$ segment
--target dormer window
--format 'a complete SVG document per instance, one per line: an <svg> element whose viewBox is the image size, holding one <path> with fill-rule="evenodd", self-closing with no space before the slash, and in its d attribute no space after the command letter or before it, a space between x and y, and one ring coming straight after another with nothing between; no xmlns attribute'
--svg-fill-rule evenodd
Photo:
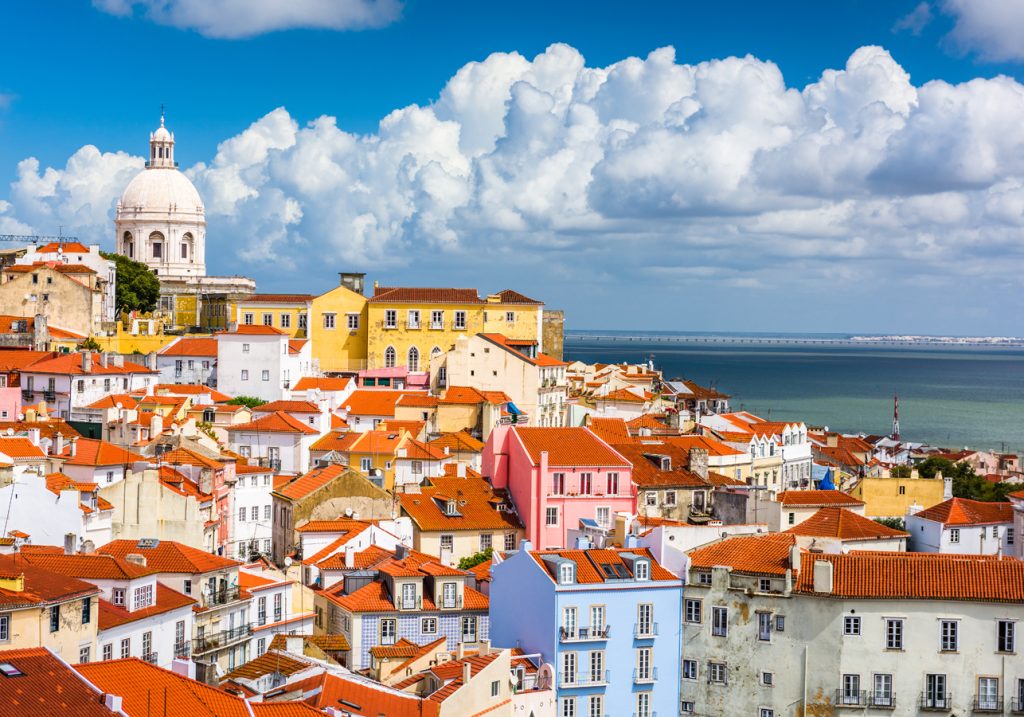
<svg viewBox="0 0 1024 717"><path fill-rule="evenodd" d="M650 579L650 565L648 561L644 560L638 560L634 562L634 579L638 581L646 581Z"/></svg>
<svg viewBox="0 0 1024 717"><path fill-rule="evenodd" d="M667 456L662 456L660 459L660 467L662 471L672 471L671 458Z"/></svg>
<svg viewBox="0 0 1024 717"><path fill-rule="evenodd" d="M574 572L572 563L564 563L559 566L559 583L564 585L573 584L574 582Z"/></svg>
<svg viewBox="0 0 1024 717"><path fill-rule="evenodd" d="M450 516L454 516L458 513L456 501L452 500L448 500L446 504L446 508L445 510L446 514Z"/></svg>

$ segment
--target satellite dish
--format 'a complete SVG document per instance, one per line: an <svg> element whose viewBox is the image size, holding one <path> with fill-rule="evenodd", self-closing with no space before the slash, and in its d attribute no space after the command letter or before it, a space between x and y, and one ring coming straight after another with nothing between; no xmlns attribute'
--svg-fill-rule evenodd
<svg viewBox="0 0 1024 717"><path fill-rule="evenodd" d="M14 435L14 431L13 427L8 427L6 432L8 436L12 436Z"/></svg>
<svg viewBox="0 0 1024 717"><path fill-rule="evenodd" d="M537 688L540 690L550 689L554 681L554 669L550 663L543 663L539 669L537 675Z"/></svg>
<svg viewBox="0 0 1024 717"><path fill-rule="evenodd" d="M284 560L284 564L286 568L290 567L293 563L293 559L289 556L286 556Z"/></svg>

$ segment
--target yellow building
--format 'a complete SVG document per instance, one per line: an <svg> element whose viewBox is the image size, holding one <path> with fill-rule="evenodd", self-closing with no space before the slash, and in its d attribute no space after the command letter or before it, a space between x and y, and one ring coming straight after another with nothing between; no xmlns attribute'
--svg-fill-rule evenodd
<svg viewBox="0 0 1024 717"><path fill-rule="evenodd" d="M305 294L254 294L234 303L231 308L231 320L239 325L260 325L271 326L286 332L294 338L304 338L308 336L307 323L311 304L316 297Z"/></svg>
<svg viewBox="0 0 1024 717"><path fill-rule="evenodd" d="M871 518L891 517L904 518L912 506L919 510L934 506L952 497L952 488L951 481L943 478L940 473L931 479L919 477L915 469L909 477L902 478L890 477L866 477L859 480L847 493L865 503L864 515Z"/></svg>
<svg viewBox="0 0 1024 717"><path fill-rule="evenodd" d="M98 605L100 590L93 585L80 580L48 571L26 562L16 555L0 555L0 590L4 591L3 604L0 608L0 643L5 648L47 647L69 663L88 662L97 657L95 650L99 613Z"/></svg>
<svg viewBox="0 0 1024 717"><path fill-rule="evenodd" d="M309 314L309 337L312 342L312 356L317 362L321 371L330 373L359 371L366 368L368 323L367 316L367 300L363 293L364 274L343 273L339 286L311 300Z"/></svg>

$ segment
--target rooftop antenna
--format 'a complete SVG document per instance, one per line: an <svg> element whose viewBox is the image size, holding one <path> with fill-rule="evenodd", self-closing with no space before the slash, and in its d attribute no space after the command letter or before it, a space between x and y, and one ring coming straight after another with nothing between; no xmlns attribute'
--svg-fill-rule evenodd
<svg viewBox="0 0 1024 717"><path fill-rule="evenodd" d="M900 441L900 429L898 411L898 393L894 397L893 425L892 428L892 439L895 441Z"/></svg>

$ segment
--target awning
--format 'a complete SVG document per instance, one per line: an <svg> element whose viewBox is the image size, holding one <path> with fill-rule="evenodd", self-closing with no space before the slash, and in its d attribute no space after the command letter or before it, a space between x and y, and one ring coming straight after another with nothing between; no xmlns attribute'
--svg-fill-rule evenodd
<svg viewBox="0 0 1024 717"><path fill-rule="evenodd" d="M523 415L523 412L515 406L513 402L508 402L507 407L510 414L517 415Z"/></svg>

